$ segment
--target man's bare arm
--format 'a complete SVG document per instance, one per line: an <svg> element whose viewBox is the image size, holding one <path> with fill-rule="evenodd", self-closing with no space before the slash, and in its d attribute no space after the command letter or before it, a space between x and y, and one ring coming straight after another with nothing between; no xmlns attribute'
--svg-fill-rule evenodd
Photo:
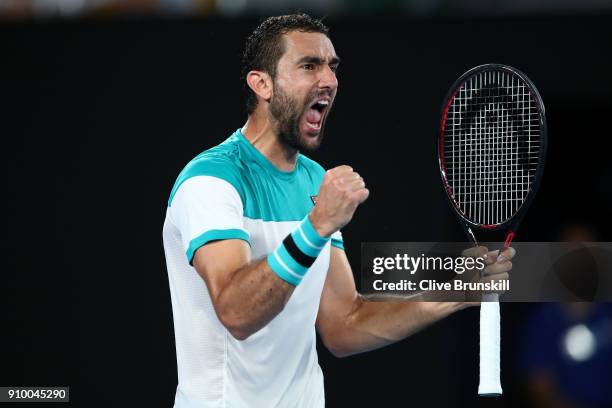
<svg viewBox="0 0 612 408"><path fill-rule="evenodd" d="M263 327L282 311L294 290L294 286L279 278L270 268L265 258L251 263L250 256L250 246L243 240L224 240L209 243L203 246L196 251L193 263L196 270L206 283L214 308L219 319L235 338L241 340L245 339Z"/></svg>
<svg viewBox="0 0 612 408"><path fill-rule="evenodd" d="M324 287L317 319L317 328L326 347L336 356L345 356L379 348L398 341L420 330L430 324L458 310L479 303L451 302L385 301L369 301L359 296L356 290L351 268L344 252L337 248L332 248L329 272ZM510 260L515 250L509 250L506 261L491 264L485 269L488 275L496 274L498 279L507 279L507 273L512 267ZM495 262L496 254L490 252L490 262Z"/></svg>
<svg viewBox="0 0 612 408"><path fill-rule="evenodd" d="M275 252L268 258L251 262L250 249L247 243L241 240L224 240L209 243L201 247L196 251L193 262L195 268L207 285L215 311L220 321L236 339L245 339L266 325L282 311L302 277L295 274L296 270L280 262L275 266ZM329 236L350 221L358 205L366 199L369 193L364 184L363 179L348 166L340 166L326 172L319 193L319 197L315 206L309 217L322 231L319 238ZM307 271L307 267L303 266L303 272ZM286 271L278 270L285 267ZM269 258L272 266L267 262ZM305 230L300 230L303 235Z"/></svg>

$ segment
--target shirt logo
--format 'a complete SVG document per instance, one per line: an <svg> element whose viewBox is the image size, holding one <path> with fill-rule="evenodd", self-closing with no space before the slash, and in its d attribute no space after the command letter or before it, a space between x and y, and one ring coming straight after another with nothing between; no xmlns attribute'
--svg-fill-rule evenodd
<svg viewBox="0 0 612 408"><path fill-rule="evenodd" d="M317 197L319 196L315 195L314 196L310 196L311 199L314 205L315 204L316 206Z"/></svg>

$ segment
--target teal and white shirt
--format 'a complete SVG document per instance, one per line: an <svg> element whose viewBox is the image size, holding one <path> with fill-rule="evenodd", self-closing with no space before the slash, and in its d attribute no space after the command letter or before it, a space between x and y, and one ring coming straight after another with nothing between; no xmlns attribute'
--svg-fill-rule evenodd
<svg viewBox="0 0 612 408"><path fill-rule="evenodd" d="M324 407L323 376L317 360L315 324L321 295L329 264L330 244L343 249L341 233L335 233L294 292L283 311L266 326L243 341L236 340L218 320L205 283L192 266L194 251L211 240L241 239L249 243L253 260L263 258L273 251L312 209L325 172L319 164L300 154L293 172L282 172L271 163L237 130L223 143L198 155L181 172L171 192L163 230L163 239L172 300L178 369L178 384L174 408L243 407Z"/></svg>

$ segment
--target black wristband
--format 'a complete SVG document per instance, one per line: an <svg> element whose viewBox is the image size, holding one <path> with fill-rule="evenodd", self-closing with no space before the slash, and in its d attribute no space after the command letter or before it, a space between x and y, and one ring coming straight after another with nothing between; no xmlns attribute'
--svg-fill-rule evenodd
<svg viewBox="0 0 612 408"><path fill-rule="evenodd" d="M315 262L316 258L307 255L300 250L293 239L290 233L283 241L283 244L288 252L294 260L304 267L309 268Z"/></svg>

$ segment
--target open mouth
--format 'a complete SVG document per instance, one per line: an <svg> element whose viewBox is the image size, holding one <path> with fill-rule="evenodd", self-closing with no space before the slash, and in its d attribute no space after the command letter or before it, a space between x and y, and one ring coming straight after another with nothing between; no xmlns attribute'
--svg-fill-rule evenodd
<svg viewBox="0 0 612 408"><path fill-rule="evenodd" d="M321 129L322 123L330 103L330 99L322 98L315 101L308 109L305 114L305 121L308 129L313 131L317 131Z"/></svg>

